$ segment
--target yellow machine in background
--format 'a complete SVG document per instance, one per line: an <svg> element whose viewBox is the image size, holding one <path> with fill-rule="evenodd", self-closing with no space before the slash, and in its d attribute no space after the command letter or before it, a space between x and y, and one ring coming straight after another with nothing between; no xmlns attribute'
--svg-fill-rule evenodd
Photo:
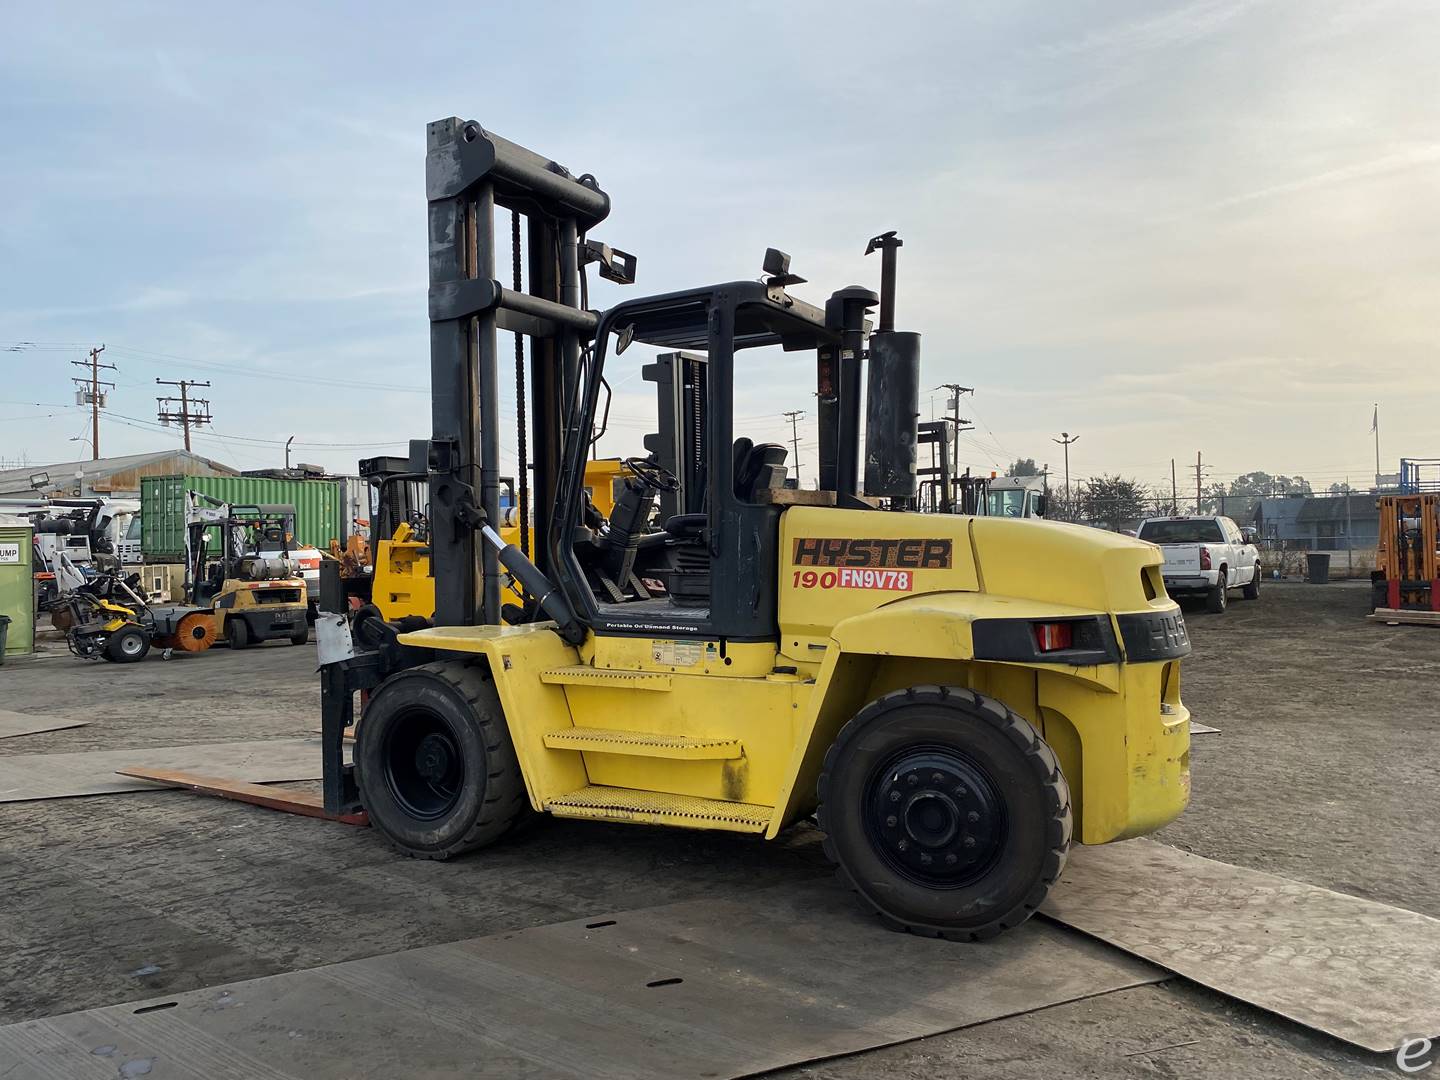
<svg viewBox="0 0 1440 1080"><path fill-rule="evenodd" d="M428 521L403 521L396 525L392 537L376 542L370 600L388 622L409 616L432 617L435 610L435 584L431 569L428 536L417 533L417 524L428 531ZM615 505L615 486L622 478L622 460L617 459L592 459L586 463L584 475L587 494L596 511L603 517L609 517ZM499 534L508 543L520 546L520 525L514 521L501 527ZM523 598L513 584L506 587L510 602L520 602Z"/></svg>
<svg viewBox="0 0 1440 1080"><path fill-rule="evenodd" d="M1412 620L1427 623L1440 621L1440 492L1418 493L1381 495L1376 502L1379 513L1379 528L1375 569L1372 573L1372 609L1377 615L1399 617L1408 612Z"/></svg>

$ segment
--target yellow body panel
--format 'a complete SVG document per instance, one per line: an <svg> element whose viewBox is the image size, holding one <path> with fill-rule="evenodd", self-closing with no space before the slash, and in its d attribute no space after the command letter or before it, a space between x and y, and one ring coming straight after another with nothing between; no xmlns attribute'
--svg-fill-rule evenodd
<svg viewBox="0 0 1440 1080"><path fill-rule="evenodd" d="M794 507L782 515L776 643L590 635L578 649L564 644L548 624L427 630L401 636L401 642L488 657L534 805L563 815L757 831L761 817L768 837L812 810L824 754L842 728L865 704L898 687L937 683L970 688L997 698L1031 722L1054 748L1073 792L1077 838L1091 844L1149 832L1179 815L1189 798L1189 726L1175 662L1073 666L976 660L971 629L977 619L1047 619L1175 609L1160 587L1158 551L1129 538L1051 523ZM852 567L813 564L814 540L858 538L879 544L862 552L873 572L841 574ZM745 809L718 815L713 806L728 803Z"/></svg>

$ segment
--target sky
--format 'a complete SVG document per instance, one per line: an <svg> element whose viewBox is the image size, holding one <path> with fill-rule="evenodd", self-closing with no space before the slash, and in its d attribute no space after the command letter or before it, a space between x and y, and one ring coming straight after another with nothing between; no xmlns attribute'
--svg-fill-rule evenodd
<svg viewBox="0 0 1440 1080"><path fill-rule="evenodd" d="M1382 472L1404 457L1439 457L1440 339L1440 7L1429 0L973 3L950 0L889 4L821 3L694 5L669 3L107 5L9 5L0 53L0 462L46 464L89 457L90 424L70 381L92 344L116 367L100 434L106 456L179 445L179 432L156 425L156 378L207 380L214 425L195 438L196 451L242 469L281 465L290 435L295 459L350 473L359 457L396 452L429 429L423 169L425 123L457 114L600 180L615 208L594 236L639 256L636 286L592 282L591 303L758 275L766 246L791 252L799 296L817 302L844 284L878 285L878 259L862 257L867 238L893 228L901 234L897 327L923 333L924 417L944 412L946 381L974 387L960 459L980 472L1029 456L1061 473L1060 433L1079 434L1069 453L1075 478L1114 472L1167 488L1175 458L1181 490L1192 489L1197 451L1208 483L1253 470L1367 484L1376 467L1372 415L1379 402ZM806 410L798 435L803 478L814 479L814 367L777 355L741 366L736 430L789 443L785 410ZM605 452L637 454L655 413L638 346L609 368L616 395ZM507 377L501 416L514 410Z"/></svg>

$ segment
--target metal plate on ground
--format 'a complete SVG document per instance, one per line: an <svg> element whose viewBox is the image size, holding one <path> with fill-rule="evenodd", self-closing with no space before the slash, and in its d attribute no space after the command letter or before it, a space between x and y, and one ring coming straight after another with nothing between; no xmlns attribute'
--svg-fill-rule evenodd
<svg viewBox="0 0 1440 1080"><path fill-rule="evenodd" d="M0 709L0 738L5 738L65 729L89 725L89 721L73 720L41 715L31 715Z"/></svg>
<svg viewBox="0 0 1440 1080"><path fill-rule="evenodd" d="M322 770L319 739L268 739L251 741L67 753L9 755L0 757L0 803L149 790L166 790L165 786L115 774L115 770L133 765L217 774L247 782L266 782L310 780L320 778Z"/></svg>
<svg viewBox="0 0 1440 1080"><path fill-rule="evenodd" d="M376 957L137 1003L0 1027L0 1075L10 1080L33 1077L139 1075L160 1078L319 1080L363 1075L405 1077L731 1078L930 1035L1164 978L1159 969L1037 919L989 944L963 945L892 933L858 912L831 886L758 892L744 901L698 901L622 913Z"/></svg>
<svg viewBox="0 0 1440 1080"><path fill-rule="evenodd" d="M1208 987L1371 1051L1393 1051L1411 1036L1440 1036L1440 919L1200 857L1147 839L1073 850L1063 875L1040 911L1046 915Z"/></svg>
<svg viewBox="0 0 1440 1080"><path fill-rule="evenodd" d="M1191 735L1202 734L1219 733L1220 729L1191 720L1189 727Z"/></svg>

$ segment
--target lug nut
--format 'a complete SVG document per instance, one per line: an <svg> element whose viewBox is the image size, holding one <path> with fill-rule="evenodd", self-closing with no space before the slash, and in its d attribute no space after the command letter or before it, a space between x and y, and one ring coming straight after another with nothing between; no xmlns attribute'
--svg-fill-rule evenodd
<svg viewBox="0 0 1440 1080"><path fill-rule="evenodd" d="M958 797L964 798L968 795L968 791L964 786L956 787L954 794Z"/></svg>
<svg viewBox="0 0 1440 1080"><path fill-rule="evenodd" d="M886 820L886 826L892 828L896 826L898 822L898 818L894 815L889 815Z"/></svg>
<svg viewBox="0 0 1440 1080"><path fill-rule="evenodd" d="M964 837L964 846L968 848L973 848L976 843L975 838L970 836Z"/></svg>
<svg viewBox="0 0 1440 1080"><path fill-rule="evenodd" d="M943 783L944 779L943 774L936 772L932 773L931 782L935 784Z"/></svg>
<svg viewBox="0 0 1440 1080"><path fill-rule="evenodd" d="M958 857L952 852L945 855L945 860L948 865L955 865L958 861Z"/></svg>
<svg viewBox="0 0 1440 1080"><path fill-rule="evenodd" d="M891 802L897 802L900 800L901 796L900 792L891 790L889 798Z"/></svg>
<svg viewBox="0 0 1440 1080"><path fill-rule="evenodd" d="M932 857L928 854L922 853L920 857L920 861L922 865L930 865L932 862Z"/></svg>
<svg viewBox="0 0 1440 1080"><path fill-rule="evenodd" d="M912 786L919 784L919 777L912 773L907 776L907 782Z"/></svg>
<svg viewBox="0 0 1440 1080"><path fill-rule="evenodd" d="M908 850L909 844L908 840L902 839L897 842L897 847L901 852Z"/></svg>
<svg viewBox="0 0 1440 1080"><path fill-rule="evenodd" d="M980 814L973 810L967 813L967 821L974 824L980 820Z"/></svg>

